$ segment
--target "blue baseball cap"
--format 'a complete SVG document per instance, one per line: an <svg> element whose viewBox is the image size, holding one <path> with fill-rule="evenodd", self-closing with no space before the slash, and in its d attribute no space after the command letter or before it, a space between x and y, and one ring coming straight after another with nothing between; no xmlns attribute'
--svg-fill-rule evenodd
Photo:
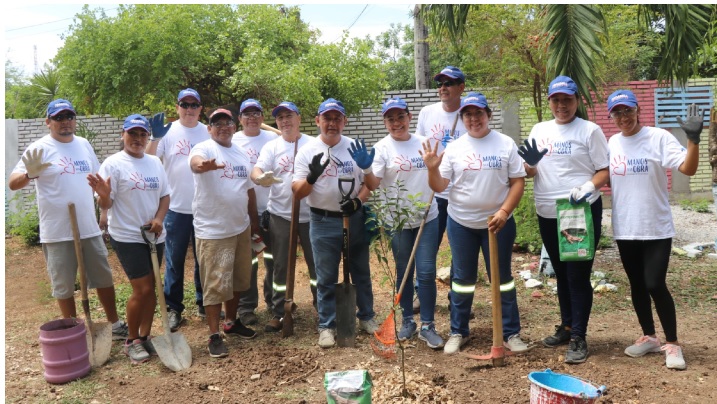
<svg viewBox="0 0 717 404"><path fill-rule="evenodd" d="M195 90L191 88L187 88L185 89L180 91L178 95L177 101L180 101L184 98L189 96L194 98L199 102L201 102L201 100L198 92Z"/></svg>
<svg viewBox="0 0 717 404"><path fill-rule="evenodd" d="M241 113L246 109L252 107L257 108L258 110L263 112L263 109L259 101L255 100L256 99L249 98L242 102L240 106L240 113Z"/></svg>
<svg viewBox="0 0 717 404"><path fill-rule="evenodd" d="M619 105L623 105L628 107L633 108L637 107L638 101L634 93L629 90L617 90L611 94L608 98L608 104L607 102L608 112L609 112L615 107Z"/></svg>
<svg viewBox="0 0 717 404"><path fill-rule="evenodd" d="M466 96L461 99L460 105L459 112L463 110L466 106L474 106L482 109L486 109L488 107L488 103L486 97L482 93L476 92L469 92Z"/></svg>
<svg viewBox="0 0 717 404"><path fill-rule="evenodd" d="M76 112L72 104L68 101L64 99L57 99L52 101L48 104L46 112L48 117L54 116L61 112L66 110L71 112L76 115Z"/></svg>
<svg viewBox="0 0 717 404"><path fill-rule="evenodd" d="M555 94L560 93L570 95L575 95L578 91L577 85L575 83L570 77L566 76L558 76L550 82L548 93L548 98Z"/></svg>
<svg viewBox="0 0 717 404"><path fill-rule="evenodd" d="M442 76L445 76L452 79L460 80L461 82L465 82L465 76L463 72L459 68L452 66L447 66L438 73L438 74L434 76L433 80L436 81Z"/></svg>
<svg viewBox="0 0 717 404"><path fill-rule="evenodd" d="M301 115L299 110L297 106L293 103L288 101L283 101L274 108L273 108L272 112L272 116L275 117L282 110L287 110L289 111L294 112L298 115Z"/></svg>
<svg viewBox="0 0 717 404"><path fill-rule="evenodd" d="M407 110L407 104L404 100L399 97L388 98L383 104L382 107L382 115L385 115L388 111L392 109L396 109Z"/></svg>
<svg viewBox="0 0 717 404"><path fill-rule="evenodd" d="M327 112L332 110L340 112L344 116L346 115L344 106L343 106L342 102L332 98L328 98L319 105L318 111L318 115L321 115Z"/></svg>
<svg viewBox="0 0 717 404"><path fill-rule="evenodd" d="M134 114L127 117L124 122L123 127L123 131L127 131L134 128L139 128L144 129L146 132L150 132L150 125L148 120L143 116L139 114Z"/></svg>

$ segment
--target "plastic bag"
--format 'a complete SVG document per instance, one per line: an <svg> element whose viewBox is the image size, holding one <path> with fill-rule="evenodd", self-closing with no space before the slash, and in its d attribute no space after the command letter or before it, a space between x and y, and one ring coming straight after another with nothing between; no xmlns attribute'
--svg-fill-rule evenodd
<svg viewBox="0 0 717 404"><path fill-rule="evenodd" d="M589 202L584 202L574 205L570 203L568 199L557 199L556 204L557 208L558 236L559 252L561 261L586 261L594 259L595 247L594 233L591 209Z"/></svg>
<svg viewBox="0 0 717 404"><path fill-rule="evenodd" d="M371 404L371 389L372 383L369 373L365 370L348 370L350 371L326 372L325 375L324 384L327 396L327 400L329 404L343 403L360 404Z"/></svg>

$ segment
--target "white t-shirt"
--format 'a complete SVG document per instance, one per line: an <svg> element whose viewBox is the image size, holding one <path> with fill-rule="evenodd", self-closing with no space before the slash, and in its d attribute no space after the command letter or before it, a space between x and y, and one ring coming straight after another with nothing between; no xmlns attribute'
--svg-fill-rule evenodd
<svg viewBox="0 0 717 404"><path fill-rule="evenodd" d="M538 215L545 218L557 218L555 200L562 198L568 198L572 189L579 186L592 179L596 171L606 168L609 166L607 141L600 127L592 122L576 117L571 123L560 125L553 120L539 123L534 126L528 139L536 139L536 143L539 150L547 148L547 152L537 166L537 173L534 179L534 196ZM600 197L600 192L596 191L587 200L591 205Z"/></svg>
<svg viewBox="0 0 717 404"><path fill-rule="evenodd" d="M276 139L278 135L270 131L260 130L260 133L256 136L246 136L242 130L233 135L232 142L240 146L245 152L250 161L250 173L258 160L261 151L265 144L272 140ZM257 207L259 214L266 210L269 198L270 188L259 186L255 188L257 200Z"/></svg>
<svg viewBox="0 0 717 404"><path fill-rule="evenodd" d="M291 220L292 199L293 195L291 187L294 165L294 153L295 143L286 141L282 136L268 142L262 149L258 160L255 166L260 168L263 172L274 171L274 177L283 179L283 183L276 183L267 188L270 192L267 208L270 213L281 217L287 220ZM304 197L300 202L299 217L299 223L306 223L310 221L310 213L309 208ZM302 134L298 143L298 148L301 149L313 139L307 135ZM266 187L256 186L255 190Z"/></svg>
<svg viewBox="0 0 717 404"><path fill-rule="evenodd" d="M109 232L113 239L126 243L145 243L139 227L146 224L154 218L158 209L160 198L169 195L167 177L161 161L158 157L146 154L141 158L133 157L122 151L108 157L100 166L99 175L106 179L110 176L111 182L111 188L110 197L113 202L108 212L108 222ZM166 234L164 229L157 240L158 244L164 241Z"/></svg>
<svg viewBox="0 0 717 404"><path fill-rule="evenodd" d="M65 144L54 139L49 134L30 144L27 150L42 149L44 154L42 159L43 163L49 162L53 164L43 171L35 181L39 217L40 237L41 243L52 243L73 240L73 236L68 207L68 203L73 202L76 210L80 237L84 239L99 236L101 232L97 221L92 188L88 185L87 174L96 173L100 165L92 147L86 139L73 135L73 141ZM21 158L12 172L25 174L27 171Z"/></svg>
<svg viewBox="0 0 717 404"><path fill-rule="evenodd" d="M184 127L179 121L175 121L165 136L161 138L157 147L156 156L162 160L168 177L170 193L170 210L177 213L192 214L192 200L194 192L194 187L191 170L188 164L188 157L192 148L198 144L210 138L206 125L199 123L193 128Z"/></svg>
<svg viewBox="0 0 717 404"><path fill-rule="evenodd" d="M355 182L354 188L349 198L355 198L364 182L362 170L355 163L348 151L353 140L342 135L340 142L331 148L331 161L314 185L311 192L307 197L307 204L311 207L340 213L340 202L342 197L339 188L339 178L353 178ZM305 180L309 173L309 165L316 154L324 153L320 162L325 163L329 150L329 146L323 142L320 136L313 139L298 151L295 163L295 172L292 181ZM343 188L346 193L350 190L350 183L344 183Z"/></svg>
<svg viewBox="0 0 717 404"><path fill-rule="evenodd" d="M639 240L662 239L674 237L675 233L668 197L667 169L677 170L686 158L686 149L682 147L675 137L667 131L659 128L645 126L633 136L626 137L619 133L611 137L609 142L610 162L610 174L612 193L612 222L614 238L620 240Z"/></svg>
<svg viewBox="0 0 717 404"><path fill-rule="evenodd" d="M449 194L448 213L453 220L466 227L474 229L484 229L488 227L488 217L499 210L508 195L510 187L509 180L513 178L521 178L526 176L523 161L517 153L517 147L513 139L492 129L487 135L479 139L466 135L448 145L439 168L441 176L452 181L453 186Z"/></svg>
<svg viewBox="0 0 717 404"><path fill-rule="evenodd" d="M426 203L430 202L429 214L426 220L428 222L436 218L438 214L437 206L434 198L429 201L432 191L428 184L428 171L419 152L422 148L423 137L411 134L409 139L405 141L398 141L388 135L375 144L373 148L376 152L372 167L375 176L381 179L380 187L392 191L387 196L393 201L396 195L395 188L391 188L398 180L402 180L405 191L401 193L399 200L402 206L411 206L407 195L421 194L418 200ZM411 228L419 227L423 217L424 210L421 210L407 222L406 227ZM392 223L389 217L387 222Z"/></svg>
<svg viewBox="0 0 717 404"><path fill-rule="evenodd" d="M192 149L189 161L194 156L200 156L203 160L216 159L217 164L225 164L225 168L206 172L200 174L194 173L194 198L192 204L193 221L196 237L202 239L222 239L241 234L250 224L250 219L248 211L248 198L247 191L254 187L250 177L250 162L244 151L237 145L232 143L230 147L224 147L211 139L198 144Z"/></svg>

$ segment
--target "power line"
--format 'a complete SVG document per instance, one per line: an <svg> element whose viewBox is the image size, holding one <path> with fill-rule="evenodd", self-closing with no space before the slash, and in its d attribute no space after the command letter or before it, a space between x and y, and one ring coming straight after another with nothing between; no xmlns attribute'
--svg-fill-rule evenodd
<svg viewBox="0 0 717 404"><path fill-rule="evenodd" d="M365 11L369 5L367 3L357 17L355 19L350 25L349 27L344 30L345 31L350 31L350 30L355 24L359 19ZM334 42L336 42L342 37L339 37L335 39Z"/></svg>
<svg viewBox="0 0 717 404"><path fill-rule="evenodd" d="M6 33L14 31L20 30L37 27L40 26L48 25L56 23L74 19L75 18L77 14L76 14L71 17L66 18L58 20L42 23L27 26L21 27L5 30ZM117 7L110 9L105 9L107 10L100 8L99 10L104 12L113 11L117 9Z"/></svg>

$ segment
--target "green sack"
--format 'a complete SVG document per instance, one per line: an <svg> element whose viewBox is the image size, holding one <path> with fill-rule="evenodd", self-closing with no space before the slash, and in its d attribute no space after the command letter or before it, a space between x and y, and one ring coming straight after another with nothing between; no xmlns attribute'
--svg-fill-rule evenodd
<svg viewBox="0 0 717 404"><path fill-rule="evenodd" d="M570 203L568 199L558 199L556 202L557 210L558 238L560 261L586 261L594 259L595 247L594 233L591 209L589 202L584 202L574 205Z"/></svg>
<svg viewBox="0 0 717 404"><path fill-rule="evenodd" d="M348 370L350 371L328 372L325 373L324 384L327 396L327 400L329 404L344 403L367 404L371 404L371 387L372 385L369 373L365 370Z"/></svg>

